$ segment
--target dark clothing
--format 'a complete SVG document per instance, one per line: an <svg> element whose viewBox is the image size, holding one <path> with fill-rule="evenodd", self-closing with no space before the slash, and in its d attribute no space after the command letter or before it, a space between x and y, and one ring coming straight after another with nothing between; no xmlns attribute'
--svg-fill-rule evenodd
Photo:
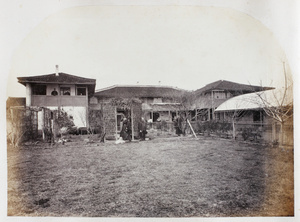
<svg viewBox="0 0 300 222"><path fill-rule="evenodd" d="M179 136L181 133L182 135L182 129L181 131L182 127L181 129L182 123L182 121L180 117L176 117L176 119L175 117L173 121L174 123L175 133Z"/></svg>
<svg viewBox="0 0 300 222"><path fill-rule="evenodd" d="M131 126L130 121L126 120L124 120L122 124L122 128L120 134L120 136L124 139L122 140L127 140L131 141L132 137L131 139Z"/></svg>
<svg viewBox="0 0 300 222"><path fill-rule="evenodd" d="M141 140L145 140L145 137L147 133L147 124L145 120L140 120L138 124L139 137Z"/></svg>

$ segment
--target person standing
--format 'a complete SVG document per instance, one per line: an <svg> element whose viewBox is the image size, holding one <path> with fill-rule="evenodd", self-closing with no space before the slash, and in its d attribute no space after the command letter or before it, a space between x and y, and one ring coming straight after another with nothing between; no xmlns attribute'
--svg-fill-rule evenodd
<svg viewBox="0 0 300 222"><path fill-rule="evenodd" d="M139 136L141 140L145 140L145 137L147 133L147 123L143 117L142 116L140 122L139 120L138 126Z"/></svg>
<svg viewBox="0 0 300 222"><path fill-rule="evenodd" d="M122 122L122 128L120 134L120 136L124 139L122 140L127 140L131 141L131 126L130 121L126 118L124 118Z"/></svg>
<svg viewBox="0 0 300 222"><path fill-rule="evenodd" d="M180 121L178 116L175 116L173 120L175 131L175 132L179 137L181 133L180 132Z"/></svg>

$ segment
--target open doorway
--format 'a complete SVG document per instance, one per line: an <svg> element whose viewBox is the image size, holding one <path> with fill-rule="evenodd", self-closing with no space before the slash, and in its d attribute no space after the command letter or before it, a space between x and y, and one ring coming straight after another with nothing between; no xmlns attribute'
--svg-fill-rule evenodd
<svg viewBox="0 0 300 222"><path fill-rule="evenodd" d="M153 115L153 122L157 122L160 121L160 114L156 112L154 112Z"/></svg>
<svg viewBox="0 0 300 222"><path fill-rule="evenodd" d="M125 117L125 111L118 111L117 114L116 118L117 120L117 133L119 134L121 130L121 127L123 126L121 126L123 118Z"/></svg>

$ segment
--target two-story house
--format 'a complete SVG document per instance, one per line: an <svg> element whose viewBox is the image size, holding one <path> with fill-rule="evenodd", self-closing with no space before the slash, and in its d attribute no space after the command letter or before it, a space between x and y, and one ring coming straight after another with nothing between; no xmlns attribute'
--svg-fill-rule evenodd
<svg viewBox="0 0 300 222"><path fill-rule="evenodd" d="M244 94L272 89L274 88L241 84L224 80L220 80L209 84L195 91L193 97L194 98L193 107L196 113L197 120L204 120L202 121L210 120L214 120L214 119L218 120L221 118L220 113L214 113L215 109L221 104L227 100L233 97Z"/></svg>
<svg viewBox="0 0 300 222"><path fill-rule="evenodd" d="M31 107L45 107L51 109L62 109L66 111L69 115L73 117L74 123L77 126L87 126L88 98L94 93L95 89L96 80L94 79L80 77L60 72L58 72L58 67L56 67L56 73L44 75L23 77L18 77L18 82L22 84L26 87L26 106Z"/></svg>
<svg viewBox="0 0 300 222"><path fill-rule="evenodd" d="M102 89L96 91L94 95L90 100L90 107L94 109L99 109L99 104L108 103L106 102L114 98L129 99L136 99L140 101L142 109L142 115L146 120L151 122L164 121L171 121L176 114L179 109L180 105L178 102L178 99L186 90L179 89L174 87L164 86L137 85L115 85L110 87ZM120 130L121 126L120 126L122 118L127 115L125 110L121 107L117 107L115 114L116 124L116 128L117 134Z"/></svg>

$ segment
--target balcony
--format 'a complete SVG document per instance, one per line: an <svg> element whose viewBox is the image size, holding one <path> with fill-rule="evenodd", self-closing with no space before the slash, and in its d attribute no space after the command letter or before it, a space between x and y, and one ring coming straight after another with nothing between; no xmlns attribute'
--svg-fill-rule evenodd
<svg viewBox="0 0 300 222"><path fill-rule="evenodd" d="M59 95L57 96L37 95L33 95L32 98L32 106L87 106L87 96L63 96Z"/></svg>

